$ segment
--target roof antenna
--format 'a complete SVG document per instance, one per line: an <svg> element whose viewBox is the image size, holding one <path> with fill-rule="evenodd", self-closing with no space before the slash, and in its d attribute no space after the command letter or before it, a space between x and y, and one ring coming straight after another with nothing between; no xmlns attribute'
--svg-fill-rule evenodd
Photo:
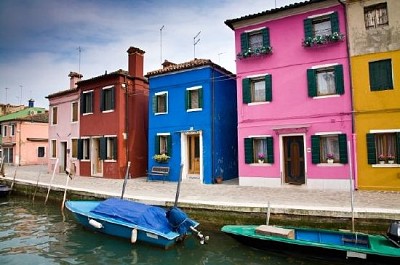
<svg viewBox="0 0 400 265"><path fill-rule="evenodd" d="M79 69L78 67L79 71L78 69L78 74L81 74L80 70L81 60L81 55L82 49L79 45L77 49L79 53Z"/></svg>
<svg viewBox="0 0 400 265"><path fill-rule="evenodd" d="M200 41L200 39L199 37L196 41L196 38L200 35L201 31L200 30L194 38L193 37L193 41L194 45L193 43L194 47L194 60L196 58L195 53L195 49L196 43L197 45Z"/></svg>
<svg viewBox="0 0 400 265"><path fill-rule="evenodd" d="M162 66L162 31L164 27L164 24L160 29L160 63Z"/></svg>

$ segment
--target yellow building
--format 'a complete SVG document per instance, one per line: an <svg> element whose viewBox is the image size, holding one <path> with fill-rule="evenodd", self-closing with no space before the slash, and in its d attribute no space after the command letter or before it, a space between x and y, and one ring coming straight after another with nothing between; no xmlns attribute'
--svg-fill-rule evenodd
<svg viewBox="0 0 400 265"><path fill-rule="evenodd" d="M347 0L347 25L349 34L348 38L350 53L353 95L354 123L354 129L356 140L355 162L357 186L359 189L378 190L389 190L400 191L400 18L398 14L400 10L400 0Z"/></svg>

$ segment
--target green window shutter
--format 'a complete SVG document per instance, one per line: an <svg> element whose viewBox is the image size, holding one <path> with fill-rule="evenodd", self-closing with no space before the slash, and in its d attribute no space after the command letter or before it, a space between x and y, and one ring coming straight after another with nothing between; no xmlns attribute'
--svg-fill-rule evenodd
<svg viewBox="0 0 400 265"><path fill-rule="evenodd" d="M106 94L104 89L102 89L100 95L100 111L104 111L105 109L105 94Z"/></svg>
<svg viewBox="0 0 400 265"><path fill-rule="evenodd" d="M313 164L317 164L320 163L320 136L316 135L312 135L311 138L312 157L312 162Z"/></svg>
<svg viewBox="0 0 400 265"><path fill-rule="evenodd" d="M104 137L102 137L99 139L100 143L99 147L100 151L99 149L100 156L99 156L101 160L105 160L107 157L107 139Z"/></svg>
<svg viewBox="0 0 400 265"><path fill-rule="evenodd" d="M172 139L171 135L169 135L167 136L167 140L168 156L170 156L171 158L172 154Z"/></svg>
<svg viewBox="0 0 400 265"><path fill-rule="evenodd" d="M336 93L341 95L344 94L344 88L343 71L343 66L341 65L337 65L334 67L335 73L335 77Z"/></svg>
<svg viewBox="0 0 400 265"><path fill-rule="evenodd" d="M80 111L82 115L84 113L85 105L84 95L82 92L80 95Z"/></svg>
<svg viewBox="0 0 400 265"><path fill-rule="evenodd" d="M242 94L243 99L243 103L246 104L251 103L251 83L249 78L244 78L242 81L242 86L243 96Z"/></svg>
<svg viewBox="0 0 400 265"><path fill-rule="evenodd" d="M110 89L111 95L111 109L115 109L115 87L113 87Z"/></svg>
<svg viewBox="0 0 400 265"><path fill-rule="evenodd" d="M82 160L83 158L83 143L82 139L78 139L77 145L78 143L78 148L77 152L78 150L77 158L78 160Z"/></svg>
<svg viewBox="0 0 400 265"><path fill-rule="evenodd" d="M251 138L244 138L244 146L245 162L246 164L250 164L254 162L253 153L253 139Z"/></svg>
<svg viewBox="0 0 400 265"><path fill-rule="evenodd" d="M198 95L199 99L198 98L199 102L199 108L202 108L203 106L203 90L201 87L198 91Z"/></svg>
<svg viewBox="0 0 400 265"><path fill-rule="evenodd" d="M185 106L186 110L190 109L191 108L190 95L190 91L188 90L186 90L185 95Z"/></svg>
<svg viewBox="0 0 400 265"><path fill-rule="evenodd" d="M376 91L389 89L393 89L392 67L391 60L392 59L386 59L388 60L383 60L375 62L370 62L369 65L369 75L370 87L371 91Z"/></svg>
<svg viewBox="0 0 400 265"><path fill-rule="evenodd" d="M305 39L310 38L314 37L313 36L313 30L312 23L312 19L305 19L304 22L304 33Z"/></svg>
<svg viewBox="0 0 400 265"><path fill-rule="evenodd" d="M397 132L396 135L397 146L395 147L397 148L396 161L397 164L400 164L400 132Z"/></svg>
<svg viewBox="0 0 400 265"><path fill-rule="evenodd" d="M118 146L117 137L113 137L115 138L112 138L114 148L113 151L113 157L116 161L117 160Z"/></svg>
<svg viewBox="0 0 400 265"><path fill-rule="evenodd" d="M347 140L347 135L345 134L340 134L338 135L339 145L339 157L340 163L345 164L349 163L348 162L348 157Z"/></svg>
<svg viewBox="0 0 400 265"><path fill-rule="evenodd" d="M387 89L393 89L392 70L391 59L387 59L389 60L383 60L381 64L382 78L382 88Z"/></svg>
<svg viewBox="0 0 400 265"><path fill-rule="evenodd" d="M160 138L157 134L155 137L155 154L160 154Z"/></svg>
<svg viewBox="0 0 400 265"><path fill-rule="evenodd" d="M270 164L274 163L274 154L273 141L273 137L268 137L266 138L267 144L267 163L272 163Z"/></svg>
<svg viewBox="0 0 400 265"><path fill-rule="evenodd" d="M167 101L167 94L164 94L163 99L164 103L163 101L165 108L165 112L169 112L168 111L167 107L168 109Z"/></svg>
<svg viewBox="0 0 400 265"><path fill-rule="evenodd" d="M375 134L369 133L366 135L367 153L368 164L377 164L375 139Z"/></svg>
<svg viewBox="0 0 400 265"><path fill-rule="evenodd" d="M269 28L264 28L260 31L262 32L263 40L263 46L265 47L269 47L270 45L270 39Z"/></svg>
<svg viewBox="0 0 400 265"><path fill-rule="evenodd" d="M265 89L266 101L272 101L272 75L266 75L265 78Z"/></svg>
<svg viewBox="0 0 400 265"><path fill-rule="evenodd" d="M242 53L248 50L249 46L249 40L248 33L242 33L241 36L241 51Z"/></svg>
<svg viewBox="0 0 400 265"><path fill-rule="evenodd" d="M152 107L153 113L157 113L157 96L154 95L152 98Z"/></svg>
<svg viewBox="0 0 400 265"><path fill-rule="evenodd" d="M336 32L340 32L339 25L338 12L335 12L330 15L331 29L331 31L332 33Z"/></svg>
<svg viewBox="0 0 400 265"><path fill-rule="evenodd" d="M378 91L380 90L379 77L379 65L375 62L370 62L369 65L369 72L370 90L373 91Z"/></svg>
<svg viewBox="0 0 400 265"><path fill-rule="evenodd" d="M307 69L307 73L308 89L308 95L309 97L313 97L317 96L317 92L316 75L316 70L314 69Z"/></svg>

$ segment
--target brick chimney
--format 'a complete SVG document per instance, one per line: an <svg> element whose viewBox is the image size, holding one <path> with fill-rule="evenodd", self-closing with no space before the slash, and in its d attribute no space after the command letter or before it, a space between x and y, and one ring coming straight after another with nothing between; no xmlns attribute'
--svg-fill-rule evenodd
<svg viewBox="0 0 400 265"><path fill-rule="evenodd" d="M131 47L127 50L128 54L128 71L130 76L137 77L144 77L143 74L144 68L143 70L144 64L144 55L145 51L135 47Z"/></svg>
<svg viewBox="0 0 400 265"><path fill-rule="evenodd" d="M162 63L163 69L164 69L168 67L176 65L176 64L167 60L166 60Z"/></svg>
<svg viewBox="0 0 400 265"><path fill-rule="evenodd" d="M73 89L77 87L77 82L80 81L83 76L84 75L79 74L75 72L69 72L71 73L67 76L70 77L70 89Z"/></svg>

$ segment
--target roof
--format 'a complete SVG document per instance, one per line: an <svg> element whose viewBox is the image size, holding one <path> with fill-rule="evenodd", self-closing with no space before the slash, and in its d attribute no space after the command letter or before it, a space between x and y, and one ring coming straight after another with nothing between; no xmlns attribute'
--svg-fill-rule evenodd
<svg viewBox="0 0 400 265"><path fill-rule="evenodd" d="M168 66L164 67L164 68L149 72L145 75L147 77L159 75L169 73L176 72L184 70L197 68L203 66L209 66L220 70L225 73L229 75L234 75L234 74L222 67L212 62L211 60L207 59L201 59L195 58L195 59L184 63L178 64L176 64L168 62Z"/></svg>
<svg viewBox="0 0 400 265"><path fill-rule="evenodd" d="M47 95L46 98L49 98L47 99L56 97L60 96L63 96L71 93L75 93L79 91L78 88L72 88L74 89L69 89L61 91L56 92L52 94Z"/></svg>
<svg viewBox="0 0 400 265"><path fill-rule="evenodd" d="M252 14L240 17L241 18L229 19L224 22L224 23L233 30L235 29L234 25L235 23L255 18L267 15L278 13L286 10L293 9L305 6L311 4L327 1L328 0L307 0L309 1L304 1L287 5L282 7L272 9L260 12L261 13Z"/></svg>
<svg viewBox="0 0 400 265"><path fill-rule="evenodd" d="M139 77L136 77L129 75L129 72L125 70L119 69L119 70L112 72L109 73L105 72L105 74L88 79L78 81L78 86L79 88L79 84L83 84L87 82L91 82L92 81L97 80L108 77L122 76L126 76L127 78L136 79L140 79L145 81L146 83L147 81L147 79Z"/></svg>
<svg viewBox="0 0 400 265"><path fill-rule="evenodd" d="M45 114L47 113L45 109L44 108L34 107L29 107L22 110L12 113L6 115L0 116L0 122L14 120L22 120L27 117L28 117L30 121L32 117L37 115L38 114ZM37 119L41 122L43 121L43 117ZM47 119L46 123L48 121L48 117Z"/></svg>

